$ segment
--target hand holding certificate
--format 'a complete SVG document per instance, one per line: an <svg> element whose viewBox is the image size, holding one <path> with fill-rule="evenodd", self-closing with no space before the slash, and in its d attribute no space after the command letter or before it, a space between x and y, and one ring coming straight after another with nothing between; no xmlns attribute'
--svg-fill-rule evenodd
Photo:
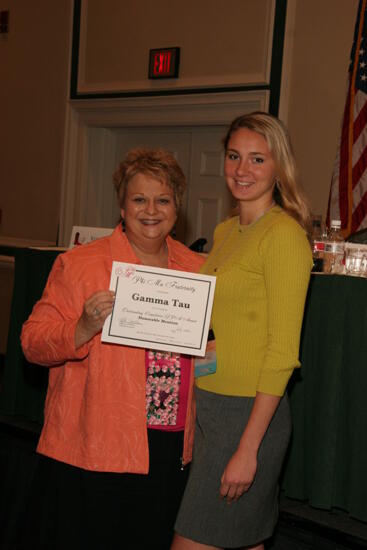
<svg viewBox="0 0 367 550"><path fill-rule="evenodd" d="M113 262L110 285L110 290L115 291L115 302L112 313L106 320L102 332L102 341L132 346L201 356L205 356L216 278L210 276L141 265Z"/></svg>

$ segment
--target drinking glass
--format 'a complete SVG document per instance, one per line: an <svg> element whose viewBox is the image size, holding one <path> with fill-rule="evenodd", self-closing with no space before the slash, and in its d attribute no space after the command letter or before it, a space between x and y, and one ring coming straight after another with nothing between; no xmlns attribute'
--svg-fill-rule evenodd
<svg viewBox="0 0 367 550"><path fill-rule="evenodd" d="M367 277L367 256L366 253L363 257L361 265L361 270L362 270L361 274L363 277Z"/></svg>
<svg viewBox="0 0 367 550"><path fill-rule="evenodd" d="M367 275L366 256L361 249L356 249L346 248L345 264L345 268L348 275L357 276Z"/></svg>

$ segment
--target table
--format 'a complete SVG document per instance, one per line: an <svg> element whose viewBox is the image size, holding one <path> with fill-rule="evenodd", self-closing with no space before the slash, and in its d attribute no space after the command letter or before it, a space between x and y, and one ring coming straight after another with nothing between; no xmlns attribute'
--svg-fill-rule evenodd
<svg viewBox="0 0 367 550"><path fill-rule="evenodd" d="M312 275L306 306L301 345L302 370L295 373L290 383L289 391L293 420L293 435L285 467L283 486L286 496L308 501L311 505L325 509L340 508L349 512L351 516L367 522L367 285L367 280L353 277Z"/></svg>
<svg viewBox="0 0 367 550"><path fill-rule="evenodd" d="M41 296L50 270L59 251L48 251L23 248L16 248L12 250L15 261L14 288L11 309L9 330L2 385L0 396L0 414L19 416L29 421L38 423L41 427L43 423L43 410L48 381L48 368L29 364L23 354L20 344L20 336L22 325L31 313L34 304Z"/></svg>
<svg viewBox="0 0 367 550"><path fill-rule="evenodd" d="M289 392L293 418L293 435L285 465L282 486L286 496L306 501L313 506L328 509L337 507L347 511L355 518L367 522L367 407L367 279L332 275L312 275L306 305L300 352L302 367L295 372L289 384ZM43 407L47 384L48 369L28 364L21 351L19 339L22 324L29 314L35 301L40 297L50 269L58 252L18 249L15 252L15 279L8 344L2 390L0 394L0 414L19 415L43 425Z"/></svg>
<svg viewBox="0 0 367 550"><path fill-rule="evenodd" d="M0 301L1 305L0 312L0 354L1 358L0 360L4 358L6 352L11 303L13 293L14 277L14 258L13 256L1 253L1 246L0 248Z"/></svg>

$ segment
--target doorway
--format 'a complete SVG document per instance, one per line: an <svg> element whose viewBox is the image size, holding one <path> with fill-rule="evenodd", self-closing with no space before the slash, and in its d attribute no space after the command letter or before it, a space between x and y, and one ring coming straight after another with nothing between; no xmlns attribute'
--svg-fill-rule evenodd
<svg viewBox="0 0 367 550"><path fill-rule="evenodd" d="M187 180L187 187L182 208L175 229L175 237L188 246L198 239L204 237L207 241L204 251L209 251L212 245L212 238L215 226L229 215L232 205L231 197L226 187L223 176L223 167L224 157L222 141L226 128L222 126L209 127L189 127L127 128L115 130L115 158L109 169L106 165L101 178L91 177L86 188L86 195L83 201L86 206L84 224L93 226L97 223L105 227L113 227L119 218L119 211L112 183L112 173L129 150L136 147L164 148L173 154L183 170ZM107 170L111 173L107 179Z"/></svg>
<svg viewBox="0 0 367 550"><path fill-rule="evenodd" d="M226 129L233 118L244 113L268 108L269 94L268 90L226 92L150 97L138 97L113 100L73 100L68 104L62 184L59 245L68 245L73 225L90 225L100 227L114 227L119 217L112 184L112 174L128 149L137 145L162 146L173 152L182 166L189 184L181 219L177 227L177 237L189 245L198 238L204 237L208 240L207 251L211 247L213 228L231 211L231 202L224 183L222 139Z"/></svg>

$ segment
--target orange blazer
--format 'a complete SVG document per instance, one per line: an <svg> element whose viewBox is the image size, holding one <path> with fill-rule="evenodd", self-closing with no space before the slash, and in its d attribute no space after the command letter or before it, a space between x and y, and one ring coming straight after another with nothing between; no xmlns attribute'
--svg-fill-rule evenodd
<svg viewBox="0 0 367 550"><path fill-rule="evenodd" d="M24 353L30 362L50 367L48 389L45 406L45 420L37 449L40 453L69 464L89 470L115 472L147 473L149 469L149 459L145 399L146 374L145 369L145 350L101 342L100 333L76 351L74 341L75 328L82 311L85 300L96 291L109 289L112 260L135 263L140 263L121 228L117 226L111 236L97 240L89 244L78 247L58 256L54 264L42 297L23 326L21 340ZM197 272L204 261L203 257L193 252L179 242L167 237L169 268L185 271ZM193 381L193 364L184 439L183 464L191 460L194 424Z"/></svg>

